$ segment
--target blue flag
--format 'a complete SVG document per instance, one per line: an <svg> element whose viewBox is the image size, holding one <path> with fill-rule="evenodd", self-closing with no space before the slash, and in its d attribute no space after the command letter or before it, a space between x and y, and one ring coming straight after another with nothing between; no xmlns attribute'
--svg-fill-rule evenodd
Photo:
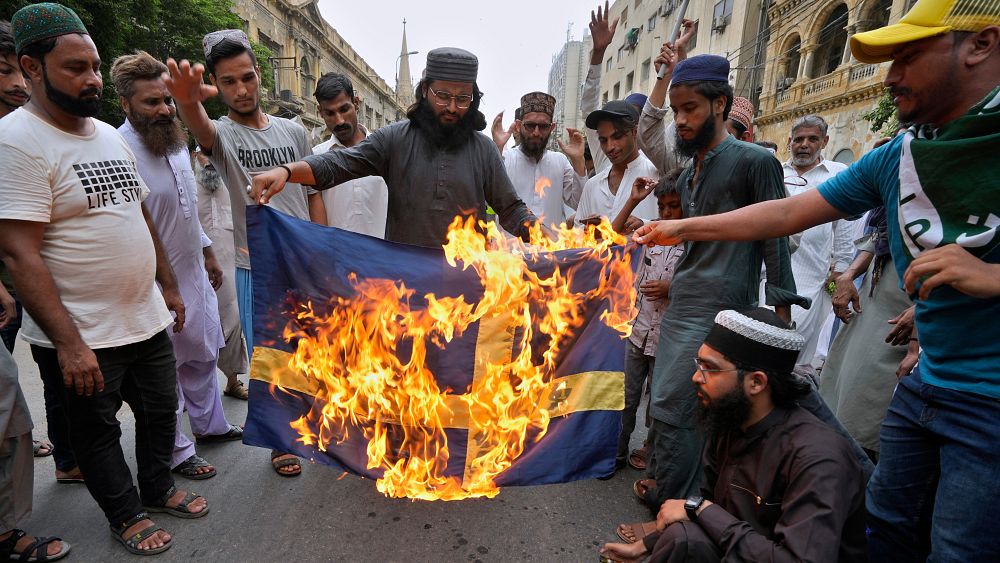
<svg viewBox="0 0 1000 563"><path fill-rule="evenodd" d="M309 328L296 327L296 315L307 302L318 317L336 304L330 300L358 298L358 283L367 280L391 280L411 291L407 306L416 312L428 308L428 293L437 299L464 296L464 302L475 305L485 292L477 271L449 265L444 251L390 242L292 218L267 207L250 206L246 212L253 281L254 333L249 409L243 442L290 453L376 480L384 476L385 467L369 467L369 441L363 424L347 424L333 441L302 440L301 421L318 421L328 400L320 380L290 366L301 337ZM581 306L582 321L565 336L536 408L546 413L547 425L532 426L516 459L494 479L497 486L534 485L606 476L613 473L624 398L624 341L619 333L600 320L609 303L596 299ZM426 365L449 405L461 405L483 371L477 368L485 354L510 353L519 339L501 323L479 319L449 341L437 340L426 348ZM584 250L569 250L526 257L528 270L546 278L558 267L561 272L572 272L572 290L581 294L601 283L602 265ZM471 436L467 420L457 413L444 426L448 454L442 474L460 481L468 474L478 448L476 436ZM544 344L536 338L529 343L531 353ZM626 251L616 246L612 252L620 259ZM412 352L405 345L397 352L402 355Z"/></svg>

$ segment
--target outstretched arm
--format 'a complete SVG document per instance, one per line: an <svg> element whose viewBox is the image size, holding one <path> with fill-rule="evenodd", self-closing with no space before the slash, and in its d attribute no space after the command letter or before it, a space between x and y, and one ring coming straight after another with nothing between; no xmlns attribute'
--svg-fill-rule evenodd
<svg viewBox="0 0 1000 563"><path fill-rule="evenodd" d="M207 114L202 104L207 99L217 94L217 90L214 86L204 83L203 79L205 68L200 64L192 64L185 59L178 63L172 58L167 59L168 73L164 75L164 81L168 90L173 98L178 110L178 114L204 152L210 155L214 147L216 132L215 125Z"/></svg>
<svg viewBox="0 0 1000 563"><path fill-rule="evenodd" d="M786 236L803 231L807 228L842 218L847 216L827 202L817 190L809 190L792 197L762 202L725 213L671 221L660 221L647 224L636 231L634 239L638 244L657 245L674 245L687 240L696 241L722 240L735 241L754 241Z"/></svg>

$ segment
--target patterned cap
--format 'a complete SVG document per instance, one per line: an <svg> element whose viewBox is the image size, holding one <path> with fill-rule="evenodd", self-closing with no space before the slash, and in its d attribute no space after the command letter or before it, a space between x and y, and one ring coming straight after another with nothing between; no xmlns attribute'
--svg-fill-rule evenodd
<svg viewBox="0 0 1000 563"><path fill-rule="evenodd" d="M722 354L735 364L754 367L779 373L790 373L794 367L799 354L805 343L803 336L786 325L772 310L764 308L756 308L747 311L723 310L716 315L715 322L704 343Z"/></svg>
<svg viewBox="0 0 1000 563"><path fill-rule="evenodd" d="M38 3L26 6L17 11L11 19L11 26L14 37L15 51L19 54L27 46L42 40L73 33L90 35L79 16L71 9L58 3Z"/></svg>
<svg viewBox="0 0 1000 563"><path fill-rule="evenodd" d="M210 59L212 52L217 45L226 40L238 43L249 51L252 51L252 46L246 34L242 30L234 29L228 29L211 32L207 34L203 37L203 52L206 59Z"/></svg>
<svg viewBox="0 0 1000 563"><path fill-rule="evenodd" d="M753 117L755 110L751 102L745 97L735 96L732 105L729 115L730 118L742 124L746 130L752 132Z"/></svg>
<svg viewBox="0 0 1000 563"><path fill-rule="evenodd" d="M1000 25L1000 0L919 0L902 18L898 23L873 30L853 35L850 41L852 54L860 61L866 63L875 63L888 61L894 50L903 44L954 31L964 31L977 32L988 26Z"/></svg>
<svg viewBox="0 0 1000 563"><path fill-rule="evenodd" d="M476 82L478 69L478 60L476 56L466 50L455 48L446 47L432 50L428 53L424 73L425 79L460 82Z"/></svg>
<svg viewBox="0 0 1000 563"><path fill-rule="evenodd" d="M522 96L520 109L521 109L522 116L529 113L539 112L549 115L551 118L554 114L556 99L552 96L543 92L532 92Z"/></svg>

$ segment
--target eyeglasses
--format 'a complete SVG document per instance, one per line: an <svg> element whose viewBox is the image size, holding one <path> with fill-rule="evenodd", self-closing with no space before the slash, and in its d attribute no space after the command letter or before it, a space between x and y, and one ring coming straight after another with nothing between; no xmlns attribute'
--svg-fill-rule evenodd
<svg viewBox="0 0 1000 563"><path fill-rule="evenodd" d="M696 368L696 372L702 376L702 381L707 381L708 374L713 373L718 373L732 371L742 371L741 368L736 367L732 368L719 368L715 369L709 368L705 368L702 362L699 358L694 358L694 363Z"/></svg>
<svg viewBox="0 0 1000 563"><path fill-rule="evenodd" d="M537 130L545 131L551 129L553 125L552 123L542 123L526 122L522 122L521 127L527 131L530 132Z"/></svg>
<svg viewBox="0 0 1000 563"><path fill-rule="evenodd" d="M784 184L792 186L801 187L808 185L808 180L800 175L792 175L784 178Z"/></svg>
<svg viewBox="0 0 1000 563"><path fill-rule="evenodd" d="M470 95L453 95L447 92L440 91L436 91L428 86L428 90L433 94L436 105L447 107L454 101L458 108L462 109L470 107L474 97Z"/></svg>

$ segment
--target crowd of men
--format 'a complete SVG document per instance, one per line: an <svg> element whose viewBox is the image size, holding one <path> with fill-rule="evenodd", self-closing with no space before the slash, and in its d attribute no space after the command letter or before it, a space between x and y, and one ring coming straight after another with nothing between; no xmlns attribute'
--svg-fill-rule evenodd
<svg viewBox="0 0 1000 563"><path fill-rule="evenodd" d="M109 73L126 119L117 128L100 120L103 63L86 27L72 10L54 2L25 6L0 25L0 174L6 181L0 204L0 325L5 346L0 352L0 559L50 561L69 554L69 542L19 530L32 507L33 456L53 456L58 483L84 483L109 522L111 536L132 554L155 555L177 541L149 513L196 519L209 514L209 501L174 482L212 478L217 469L196 453L196 443L242 439L242 427L227 420L220 396L248 398L241 380L254 346L253 295L245 206L264 203L294 217L408 244L440 248L455 214L493 217L510 236L526 238L530 226L591 225L604 219L645 247L637 270L637 314L624 356L625 404L615 466L643 471L631 491L656 519L617 527L622 542L601 547L603 557L618 561L1000 561L989 509L1000 500L1000 329L1000 168L1000 0L919 0L899 23L851 36L852 54L864 63L891 61L886 81L905 127L849 167L824 158L829 126L821 115L802 115L788 131L789 161L775 159L775 143L755 138L753 105L733 92L726 57L685 54L695 26L685 20L680 38L664 44L654 63L661 76L649 91L596 106L602 62L617 28L605 5L591 13L592 59L582 92L586 131L567 129L565 143L554 120L556 99L544 92L527 92L507 129L500 113L485 136L476 56L458 47L431 50L406 119L371 132L358 123L359 100L348 77L330 72L319 79L314 96L331 137L313 148L302 125L262 111L260 69L245 32L225 29L204 36L204 63L157 59L141 51L113 60ZM32 424L11 357L17 334L29 344L43 384L49 442L32 439ZM124 401L135 415L137 475L134 481L121 447L117 414ZM292 478L303 471L297 456L275 449L269 458L276 475ZM643 394L649 392L643 447L629 448ZM212 120L202 104L217 95L229 110ZM193 437L181 431L186 411Z"/></svg>

